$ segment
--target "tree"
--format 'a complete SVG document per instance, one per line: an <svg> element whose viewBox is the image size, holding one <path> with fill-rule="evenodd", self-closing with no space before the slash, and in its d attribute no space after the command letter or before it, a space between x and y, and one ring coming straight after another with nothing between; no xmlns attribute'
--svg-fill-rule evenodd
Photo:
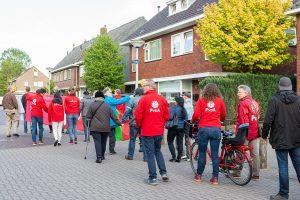
<svg viewBox="0 0 300 200"><path fill-rule="evenodd" d="M107 86L113 89L119 88L124 82L124 76L123 72L124 66L123 57L120 50L119 46L107 35L99 35L95 40L91 47L85 52L84 57L84 70L85 72L83 78L85 82L88 89L92 91L102 89Z"/></svg>
<svg viewBox="0 0 300 200"><path fill-rule="evenodd" d="M287 52L288 46L288 42L292 36L285 31L292 27L292 20L284 14L291 7L291 0L220 0L219 3L210 4L204 8L204 18L199 20L196 28L196 32L200 38L197 44L201 45L204 51L209 57L211 61L221 64L226 70L240 72L253 72L259 69L264 69L269 70L273 67L292 59L291 55Z"/></svg>
<svg viewBox="0 0 300 200"><path fill-rule="evenodd" d="M55 82L52 80L50 80L50 86L49 88L49 83L48 81L44 89L46 90L48 94L51 94L55 92Z"/></svg>
<svg viewBox="0 0 300 200"><path fill-rule="evenodd" d="M0 59L0 95L1 95L5 92L8 85L16 78L31 64L31 60L27 53L21 50L15 48L11 48L6 50L1 54Z"/></svg>

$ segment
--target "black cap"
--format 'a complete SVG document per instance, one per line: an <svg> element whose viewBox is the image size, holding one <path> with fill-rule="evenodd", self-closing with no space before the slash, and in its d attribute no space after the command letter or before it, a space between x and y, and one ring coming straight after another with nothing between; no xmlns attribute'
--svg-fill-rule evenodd
<svg viewBox="0 0 300 200"><path fill-rule="evenodd" d="M105 97L102 91L97 91L95 94L95 98L99 98L100 97L105 98Z"/></svg>

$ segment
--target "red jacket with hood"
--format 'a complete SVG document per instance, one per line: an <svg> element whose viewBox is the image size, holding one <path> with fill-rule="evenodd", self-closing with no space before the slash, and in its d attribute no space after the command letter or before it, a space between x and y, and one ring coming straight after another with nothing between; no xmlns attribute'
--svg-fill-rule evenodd
<svg viewBox="0 0 300 200"><path fill-rule="evenodd" d="M236 132L237 133L238 128L241 126L248 126L248 133L247 140L250 141L259 138L259 134L258 130L259 126L260 108L259 104L250 96L247 96L242 99L239 102L237 110Z"/></svg>
<svg viewBox="0 0 300 200"><path fill-rule="evenodd" d="M77 96L70 95L66 97L64 102L65 108L65 112L68 116L70 114L75 114L79 115L80 113L80 102L79 98L75 97Z"/></svg>
<svg viewBox="0 0 300 200"><path fill-rule="evenodd" d="M28 100L31 101L31 116L34 117L43 117L43 109L46 112L48 112L48 109L42 95L38 93L34 94L33 94L27 97Z"/></svg>
<svg viewBox="0 0 300 200"><path fill-rule="evenodd" d="M213 100L215 101L207 101L206 99L202 98L198 100L192 119L192 121L198 121L199 123L198 122L199 127L221 127L221 121L224 121L226 116L226 107L224 102L222 98L217 98Z"/></svg>
<svg viewBox="0 0 300 200"><path fill-rule="evenodd" d="M169 107L168 103L165 98L159 95L158 94L155 90L150 90L145 93L145 94L139 101L136 109L134 114L137 126L141 128L141 135L144 136L156 136L163 135L164 133L164 127L169 118Z"/></svg>
<svg viewBox="0 0 300 200"><path fill-rule="evenodd" d="M60 122L64 121L64 106L61 104L56 103L52 102L51 102L48 109L48 119L50 123L53 122Z"/></svg>

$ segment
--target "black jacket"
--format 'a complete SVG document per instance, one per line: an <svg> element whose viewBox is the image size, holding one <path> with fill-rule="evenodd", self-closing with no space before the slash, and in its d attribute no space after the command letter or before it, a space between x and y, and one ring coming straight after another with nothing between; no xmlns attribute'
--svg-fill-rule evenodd
<svg viewBox="0 0 300 200"><path fill-rule="evenodd" d="M300 97L296 95L294 91L280 91L274 96L273 96L269 103L264 122L263 127L262 133L263 133L262 137L265 139L267 138L270 131L270 143L274 149L289 149L293 148L300 147Z"/></svg>
<svg viewBox="0 0 300 200"><path fill-rule="evenodd" d="M23 95L22 96L21 101L25 112L26 114L26 102L27 104L26 100L27 102L26 98L26 94L25 94Z"/></svg>

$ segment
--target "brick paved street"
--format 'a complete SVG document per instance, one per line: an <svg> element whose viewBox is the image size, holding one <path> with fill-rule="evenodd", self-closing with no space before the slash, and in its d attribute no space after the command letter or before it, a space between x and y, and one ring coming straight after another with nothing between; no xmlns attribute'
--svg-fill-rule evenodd
<svg viewBox="0 0 300 200"><path fill-rule="evenodd" d="M146 163L142 162L142 154L138 153L136 159L132 161L128 161L124 159L127 149L128 142L118 142L116 147L117 155L106 155L106 160L101 164L95 164L95 157L93 142L89 147L89 155L87 160L83 160L84 148L84 143L81 142L77 145L72 145L65 143L59 148L54 148L52 145L53 140L51 135L47 135L47 145L35 147L31 147L30 135L23 135L19 138L12 138L12 141L6 141L4 133L4 126L1 126L0 145L0 199L28 199L32 200L37 199L147 199L217 199L221 200L230 199L247 199L251 200L255 199L268 199L270 194L275 194L278 189L277 170L275 158L273 150L269 149L269 169L261 171L261 180L256 182L251 182L247 185L243 187L236 186L222 175L220 177L220 186L212 186L208 182L211 171L211 165L206 169L203 183L197 184L193 181L193 175L189 163L185 162L177 163L171 163L167 162L168 173L171 179L170 183L162 183L159 179L159 185L155 187L146 185L143 181L147 176L147 170ZM300 187L293 168L290 172L290 196L292 200L300 200ZM166 144L163 148L166 161L169 157L169 155ZM64 135L64 142L67 142L67 135Z"/></svg>

